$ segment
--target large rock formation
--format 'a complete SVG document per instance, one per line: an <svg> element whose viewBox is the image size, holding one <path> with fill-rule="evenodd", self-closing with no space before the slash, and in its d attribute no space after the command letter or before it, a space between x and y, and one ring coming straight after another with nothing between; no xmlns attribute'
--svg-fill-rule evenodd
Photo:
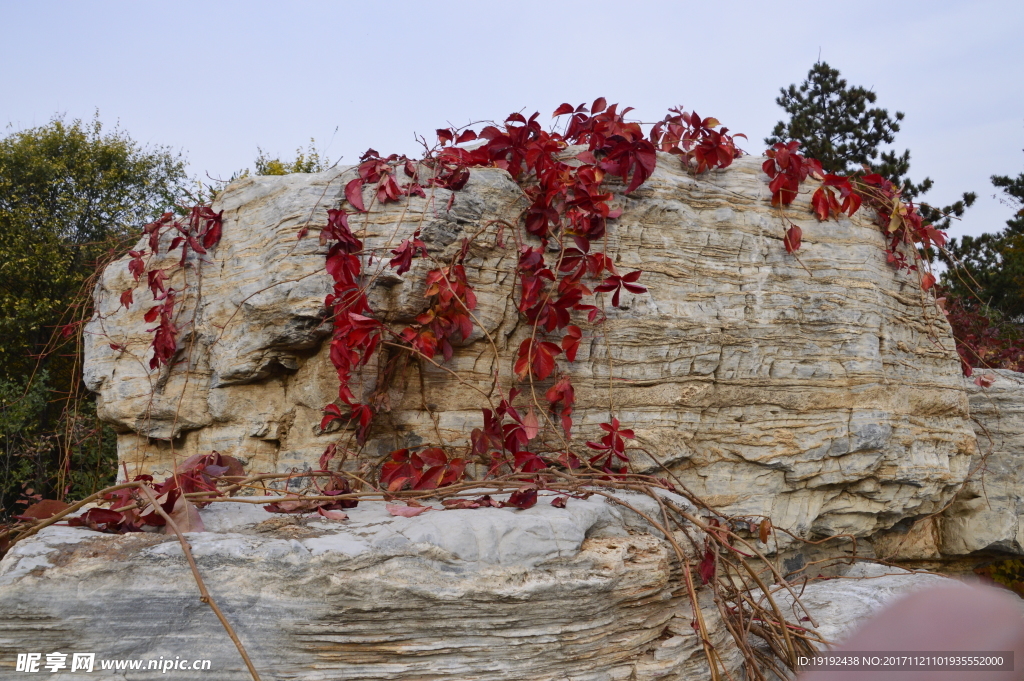
<svg viewBox="0 0 1024 681"><path fill-rule="evenodd" d="M208 532L186 534L209 591L224 611L264 679L361 679L402 680L416 678L601 681L709 678L702 647L691 623L692 612L671 549L640 517L598 497L570 500L565 510L542 503L526 511L491 509L430 511L411 519L389 516L380 502L363 502L344 522L272 516L253 504L220 503L201 511ZM209 672L173 672L180 678L249 679L239 655L209 607L200 602L193 578L175 536L151 533L113 535L55 525L16 545L0 564L0 677L9 678L17 653L96 652L98 672L102 660L140 660L143 670L120 672L133 681L168 678L164 672L145 669L150 660L211 660ZM814 583L803 589L803 597L823 636L836 640L898 593L942 579L934 576L854 567L847 578ZM710 637L731 672L737 671L740 660L710 598L701 603ZM626 501L647 513L658 513L655 501L643 495L625 495ZM775 594L790 613L784 590Z"/></svg>
<svg viewBox="0 0 1024 681"><path fill-rule="evenodd" d="M771 205L759 158L742 158L726 169L693 178L669 155L660 155L656 172L639 190L618 199L624 214L609 225L608 247L623 270L641 269L648 294L632 295L599 326L588 326L572 373L577 392L578 442L593 438L612 401L619 418L637 433L636 466L655 472L667 465L708 501L733 514L762 514L802 535L847 532L863 536L907 518L940 511L965 478L976 444L968 418L968 400L947 324L911 273L897 271L885 262L883 237L865 214L818 224L807 209L812 180L783 217ZM99 394L100 414L119 430L119 457L130 469L167 474L176 460L213 449L242 458L254 472L309 468L338 433L320 433L321 408L336 397L337 381L327 355L324 298L330 286L316 234L354 170L340 169L314 175L245 178L227 187L214 208L224 210L223 240L211 254L171 279L177 290L191 286L181 305L179 351L173 370L149 371L148 293L138 289L132 310L120 309L118 295L133 284L124 259L108 266L96 291L98 315L87 327L86 384ZM504 248L496 238L500 219L514 218L524 205L522 192L503 169L476 169L449 209L447 189L353 217L352 227L376 257L363 265L372 276L371 303L397 329L421 310L425 260L400 277L379 259L417 227L433 256L442 259L458 248L462 237L482 231L465 263L480 302L476 314L481 326L447 365L486 392L496 369L509 376L513 351L529 332L512 303L514 246L506 230ZM391 411L379 416L363 455L372 461L398 447L430 442L461 446L481 420L482 397L436 367L413 362L388 393ZM804 241L798 258L786 253L781 240L789 219L803 227ZM375 385L380 365L371 363L360 379L363 390ZM313 229L309 238L295 240L304 225ZM175 254L150 266L170 266Z"/></svg>

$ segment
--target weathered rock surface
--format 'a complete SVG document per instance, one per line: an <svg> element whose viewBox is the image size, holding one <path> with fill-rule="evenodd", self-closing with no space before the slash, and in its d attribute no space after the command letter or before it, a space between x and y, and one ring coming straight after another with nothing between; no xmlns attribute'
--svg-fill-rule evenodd
<svg viewBox="0 0 1024 681"><path fill-rule="evenodd" d="M344 522L269 515L258 505L222 503L200 511L208 531L186 535L209 590L229 618L264 679L406 679L417 678L559 680L706 679L707 669L671 549L638 515L593 496L557 509L543 502L525 511L490 509L429 511L413 519L389 516L381 503L361 503ZM97 652L97 659L210 659L207 677L227 680L248 678L237 652L208 607L199 602L197 588L175 537L161 534L104 535L81 528L54 526L19 544L0 562L0 677L21 652ZM878 577L870 580L838 579L810 584L802 595L826 638L837 638L896 594L940 578L911 574L881 577L878 569L853 567L848 575ZM739 662L712 602L702 608L714 642L734 671ZM642 495L626 495L625 500L647 513L657 513L656 502ZM159 671L125 672L127 680L164 678Z"/></svg>
<svg viewBox="0 0 1024 681"><path fill-rule="evenodd" d="M885 260L882 234L865 216L819 223L807 211L811 181L785 215L803 228L804 244L798 259L786 253L781 242L787 224L771 206L759 158L741 158L731 168L694 179L671 156L661 155L656 172L640 189L619 199L624 214L609 225L609 248L623 271L641 269L649 293L627 296L601 327L588 326L572 374L577 393L578 442L596 438L598 423L606 419L611 384L618 417L637 433L637 443L712 503L733 514L762 514L800 534L848 532L863 536L907 518L939 511L962 482L977 444L968 420L968 403L948 327L911 274L895 271ZM214 208L224 210L224 238L205 263L176 276L176 289L201 278L201 299L189 293L182 306L179 362L172 371L148 371L147 292L138 289L132 310L119 309L118 295L132 284L124 259L104 271L96 293L99 315L88 327L86 383L100 395L100 413L120 430L119 455L131 468L167 474L176 460L213 449L242 458L255 471L307 469L339 434L319 432L320 409L336 397L337 383L327 355L323 300L330 287L315 231L354 173L345 168L317 175L244 178L225 189ZM497 344L498 359L479 330L448 364L469 382L489 391L495 367L508 376L514 350L528 332L512 304L514 244L496 245L497 219L513 219L523 205L521 190L500 169L476 169L449 211L447 190L352 218L352 227L373 253L371 300L387 321L402 325L421 309L425 261L398 277L379 260L418 227L432 254L441 259L458 249L461 238L483 230L466 262L479 302L477 318ZM413 363L388 394L391 411L379 417L365 453L373 460L393 449L444 439L448 446L462 446L479 423L483 399L437 368ZM361 389L375 386L379 366L367 367ZM661 469L637 449L634 460L640 468ZM312 236L296 241L296 234L307 223Z"/></svg>
<svg viewBox="0 0 1024 681"><path fill-rule="evenodd" d="M861 623L893 601L913 591L948 582L948 578L926 573L917 573L892 567L868 563L858 563L845 570L843 574L832 580L811 582L799 590L799 600L811 617L818 623L817 628L805 621L802 625L810 628L831 644L838 644L848 637ZM783 612L793 612L794 600L786 590L778 590L774 596Z"/></svg>
<svg viewBox="0 0 1024 681"><path fill-rule="evenodd" d="M431 511L414 518L391 517L380 503L361 503L346 521L310 521L272 515L255 505L221 503L201 512L209 532L187 534L203 577L265 679L630 679L699 678L706 667L699 642L690 627L689 608L666 544L650 533L640 517L595 497L557 509L543 502L525 511L490 509ZM103 535L83 529L54 526L16 546L0 564L0 666L13 664L16 652L96 652L101 659L147 659L182 657L213 660L211 679L248 679L237 652L208 607L199 602L197 589L176 539L162 534ZM651 513L658 508L650 498L633 495L628 500ZM713 629L715 643L724 643L725 627ZM125 675L129 679L161 678L145 672Z"/></svg>
<svg viewBox="0 0 1024 681"><path fill-rule="evenodd" d="M976 370L976 374L992 374L996 379L989 388L980 388L972 383L968 385L971 414L974 419L979 451L971 461L972 477L942 520L942 552L949 555L967 554L981 551L1024 555L1024 374L1006 370Z"/></svg>

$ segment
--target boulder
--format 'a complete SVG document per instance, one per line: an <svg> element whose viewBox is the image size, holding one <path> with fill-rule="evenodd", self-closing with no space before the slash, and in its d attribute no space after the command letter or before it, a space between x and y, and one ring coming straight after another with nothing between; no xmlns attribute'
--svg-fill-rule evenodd
<svg viewBox="0 0 1024 681"><path fill-rule="evenodd" d="M412 518L390 516L381 502L362 502L345 521L308 519L267 513L258 505L222 502L201 511L207 532L186 534L207 587L230 621L264 679L402 679L430 677L476 679L629 679L692 678L707 674L701 644L690 626L690 605L673 572L671 549L637 516L596 496L586 500L572 499L563 510L543 502L530 509L434 510ZM97 659L209 659L213 679L249 679L239 654L209 607L202 602L176 537L153 533L106 535L80 528L53 526L16 545L0 564L0 665L12 665L18 652L97 652ZM721 646L728 635L709 607L712 639ZM658 512L651 498L633 494L626 500L648 512ZM129 679L164 678L157 672L141 672ZM734 670L739 661L735 652L725 655Z"/></svg>
<svg viewBox="0 0 1024 681"><path fill-rule="evenodd" d="M827 581L812 581L797 590L800 602L817 626L806 621L801 624L814 631L831 645L841 644L866 620L897 599L914 591L932 586L948 583L950 579L931 573L920 573L884 565L869 563L856 563ZM790 593L780 589L774 596L783 612L792 612L795 600Z"/></svg>
<svg viewBox="0 0 1024 681"><path fill-rule="evenodd" d="M975 369L975 375L986 375L995 378L991 386L984 388L969 382L968 388L970 407L978 440L978 452L971 460L971 478L942 519L942 553L949 555L961 555L982 552L997 554L1024 555L1024 374L1007 370Z"/></svg>
<svg viewBox="0 0 1024 681"><path fill-rule="evenodd" d="M634 513L597 495L554 509L545 497L531 509L430 510L410 519L389 515L382 502L361 502L343 521L268 514L257 504L219 502L200 511L207 531L185 534L208 589L233 626L263 678L304 680L445 678L598 681L708 678L707 667L673 552L660 534ZM210 669L201 675L226 681L249 679L238 653L207 604L203 604L176 537L159 533L103 534L78 527L52 526L17 544L0 563L0 670L12 669L17 653L96 653L97 667L105 660L140 660L143 668L122 677L136 681L167 678L165 672L146 669L150 660L210 660ZM899 592L940 578L895 570L852 567L847 578L810 583L802 595L826 638L839 637ZM708 594L702 594L701 605L711 639L731 672L736 673L741 660ZM657 513L657 503L647 496L623 493L620 498L646 513Z"/></svg>
<svg viewBox="0 0 1024 681"><path fill-rule="evenodd" d="M662 476L667 467L712 504L732 515L762 515L802 536L845 532L861 536L943 508L964 480L976 447L967 398L948 326L913 272L898 271L886 262L883 236L866 214L819 223L809 212L810 179L794 204L783 211L772 207L760 157L740 158L730 168L693 177L670 155L661 154L651 179L627 196L612 182L623 216L609 222L608 248L622 271L642 270L647 293L627 294L602 325L586 325L577 360L570 369L577 395L575 442L597 439L610 407L637 436L632 454L636 468ZM244 178L226 187L213 208L224 211L223 239L216 249L184 270L172 267L178 255L157 257L149 266L173 269L172 284L180 291L178 353L171 368L149 370L149 293L139 286L132 309L120 307L119 294L134 285L125 258L108 265L96 289L97 316L86 327L86 382L98 394L100 415L117 428L119 457L129 470L163 476L185 457L214 450L243 459L251 472L306 470L315 465L325 446L350 434L320 431L321 409L336 398L338 382L328 358L324 298L331 288L316 233L356 172L341 168L318 174ZM371 467L393 449L430 443L463 448L485 405L497 369L505 392L515 350L529 333L513 303L515 243L501 221L514 220L525 204L523 192L501 168L478 168L456 196L441 188L351 217L352 230L365 242L370 301L380 317L398 331L423 309L425 260L400 277L385 266L391 250L418 228L432 256L443 261L476 233L465 266L479 301L476 329L447 364L465 383L430 363L411 361L392 382L361 457ZM357 397L373 389L394 357L388 349L357 378ZM786 253L781 240L791 221L803 229L803 246L796 256Z"/></svg>

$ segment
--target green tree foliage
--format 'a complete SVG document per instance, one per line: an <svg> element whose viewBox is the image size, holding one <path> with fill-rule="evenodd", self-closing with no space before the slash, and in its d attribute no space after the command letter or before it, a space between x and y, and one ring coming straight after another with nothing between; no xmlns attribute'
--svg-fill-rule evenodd
<svg viewBox="0 0 1024 681"><path fill-rule="evenodd" d="M1004 229L996 233L985 233L978 237L964 236L959 240L953 239L948 243L946 261L949 268L943 276L943 284L955 295L962 298L973 298L1007 321L1016 324L1024 324L1024 171L1015 178L1007 176L991 176L992 184L1004 192L1003 202L1017 210L1015 215L1008 220Z"/></svg>
<svg viewBox="0 0 1024 681"><path fill-rule="evenodd" d="M91 278L101 261L137 238L139 228L173 206L185 196L187 180L183 158L165 148L143 149L121 129L105 130L97 117L87 122L56 117L46 125L12 133L0 139L0 401L0 457L0 510L10 508L16 484L25 483L39 493L59 496L75 481L76 457L108 458L100 467L104 477L109 477L111 446L85 441L99 434L92 407L80 385L81 363L75 335L62 344L57 329L90 313Z"/></svg>
<svg viewBox="0 0 1024 681"><path fill-rule="evenodd" d="M314 173L326 171L331 165L328 157L322 156L316 146L315 139L311 138L309 148L305 151L301 148L296 149L296 159L291 162L284 162L277 158L270 159L263 150L258 147L259 155L255 161L255 174L264 176L271 175L284 175L294 173Z"/></svg>
<svg viewBox="0 0 1024 681"><path fill-rule="evenodd" d="M253 173L258 176L277 176L295 173L316 173L325 171L332 167L331 161L317 149L315 139L311 138L309 148L304 151L301 147L296 150L296 158L292 161L282 161L279 157L270 158L262 148L257 147L258 155L254 162L254 170L244 169L233 173L229 179L225 181L221 180L219 186L201 185L197 194L196 203L211 203L216 197L225 185L237 179L247 177Z"/></svg>
<svg viewBox="0 0 1024 681"><path fill-rule="evenodd" d="M897 111L892 117L886 109L875 106L877 95L866 88L848 85L839 72L824 62L818 62L811 68L803 84L782 88L776 103L790 115L789 121L779 121L765 142L770 145L791 140L799 141L804 154L820 161L825 172L848 175L865 171L877 173L903 187L904 199L913 200L929 191L934 183L929 177L916 184L908 178L911 152L884 151L882 147L893 143L905 114ZM947 228L951 218L960 216L977 199L974 193L965 193L960 200L949 206L934 208L925 204L920 207L925 219L941 229Z"/></svg>

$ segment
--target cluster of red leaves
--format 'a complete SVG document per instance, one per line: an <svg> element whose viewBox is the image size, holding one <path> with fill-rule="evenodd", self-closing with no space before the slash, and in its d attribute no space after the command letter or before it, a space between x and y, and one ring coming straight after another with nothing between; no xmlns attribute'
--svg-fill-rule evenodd
<svg viewBox="0 0 1024 681"><path fill-rule="evenodd" d="M824 175L820 162L814 159L804 158L798 151L800 142L792 141L786 144L777 143L765 152L766 159L761 167L770 179L769 188L772 193L771 204L776 207L788 205L794 201L799 191L800 184L809 176L820 177Z"/></svg>
<svg viewBox="0 0 1024 681"><path fill-rule="evenodd" d="M452 484L462 479L467 462L462 458L449 458L446 452L438 447L430 447L418 452L412 452L407 448L391 452L390 459L382 467L379 480L391 492L399 491L407 487L414 490L434 489Z"/></svg>
<svg viewBox="0 0 1024 681"><path fill-rule="evenodd" d="M1015 371L1024 371L1024 336L1019 327L995 321L986 313L982 305L974 300L946 296L936 299L951 326L964 376L970 377L974 374L975 368L1008 369ZM985 388L992 380L980 375L975 382Z"/></svg>
<svg viewBox="0 0 1024 681"><path fill-rule="evenodd" d="M687 166L698 172L727 167L740 153L727 129L718 130L718 121L673 109L646 139L639 123L625 120L628 111L599 98L591 106L562 104L552 115L568 116L563 133L543 130L537 115L511 114L502 125L489 125L480 130L438 129L438 146L419 164L397 155L382 157L372 149L359 160L358 176L347 183L344 196L355 211L365 212L364 191L369 185L382 205L412 195L424 196L417 169L422 165L432 170L426 185L450 190L449 209L456 192L467 185L472 167L504 168L525 192L530 202L523 219L526 236L540 241L539 247L520 242L517 275L520 286L517 307L534 329L518 350L513 370L520 381L544 381L556 374L558 356L574 362L584 334L572 321L574 313L585 314L589 322L599 321L600 308L583 300L597 293L611 293L611 305L620 306L623 291L639 295L647 291L638 281L643 272L618 273L611 257L593 245L604 240L608 221L621 216L621 210L611 208L613 194L604 190L606 175L620 177L627 193L634 191L654 173L659 149L681 156ZM374 319L359 284L362 243L350 233L345 210L332 210L320 239L334 242L328 255L328 270L336 284L328 302L336 326L330 353L341 383L338 399L349 407L347 414L339 404L327 405L321 428L336 420L356 420L358 442L364 442L374 414L371 406L357 403L349 385L354 370L367 362L386 329ZM438 353L447 361L452 358L453 344L471 337L476 300L463 263L471 245L467 241L451 263L428 271L426 285L427 308L397 336L416 354L432 360ZM472 431L473 453L492 461L492 471L503 465L521 472L535 472L552 463L526 449L542 430L532 406L524 413L512 406L515 389L497 410L483 409L484 427ZM399 449L381 472L383 485L426 489L460 479L465 464L452 464L441 449L431 448L415 454ZM571 433L575 393L569 377L561 374L543 395L567 439ZM412 270L414 258L430 258L418 231L391 252L390 266L400 275ZM625 457L622 436L616 436L611 450L597 458ZM557 461L572 468L581 464L568 450ZM404 186L397 180L401 171L412 181ZM574 144L587 147L574 154L566 150Z"/></svg>
<svg viewBox="0 0 1024 681"><path fill-rule="evenodd" d="M877 174L872 173L855 178L855 189L863 198L865 203L874 209L877 223L882 229L889 242L886 250L888 262L898 269L917 271L921 256L919 249L943 248L947 240L945 233L926 223L914 204L902 200L901 191L888 180ZM921 280L922 289L928 290L936 283L932 273L923 273ZM900 245L910 245L915 262L908 263L905 251L900 249Z"/></svg>
<svg viewBox="0 0 1024 681"><path fill-rule="evenodd" d="M515 471L530 473L546 468L549 464L536 454L526 449L529 443L536 438L540 432L539 418L531 405L525 413L513 406L512 402L520 392L513 388L506 399L502 399L496 411L483 409L483 428L475 428L471 434L471 444L472 452L483 459L490 458L492 473L508 463ZM507 457L511 454L511 463Z"/></svg>
<svg viewBox="0 0 1024 681"><path fill-rule="evenodd" d="M826 174L822 180L822 185L812 194L812 210L820 221L827 221L832 214L837 217L845 212L852 217L861 206L862 200L852 186L849 178L832 174ZM835 192L839 193L838 199Z"/></svg>
<svg viewBox="0 0 1024 681"><path fill-rule="evenodd" d="M343 513L342 509L355 508L358 504L358 498L339 498L335 500L305 499L286 499L263 506L264 510L270 512L292 514L311 513L315 512L325 518L337 520L347 519L347 514ZM336 474L331 474L326 485L320 485L316 477L312 478L318 496L339 497L352 494L352 490L348 479Z"/></svg>
<svg viewBox="0 0 1024 681"><path fill-rule="evenodd" d="M429 300L428 309L416 317L416 324L406 327L400 334L402 339L407 342L420 354L431 360L440 349L445 361L449 361L453 353L452 341L469 339L473 329L473 322L470 314L477 306L476 297L468 282L465 269L462 263L468 248L468 242L464 242L463 248L457 259L457 264L446 266L430 271L427 275L425 297Z"/></svg>
<svg viewBox="0 0 1024 681"><path fill-rule="evenodd" d="M798 153L799 143L791 140L788 144L778 143L764 153L768 157L761 167L770 179L769 188L772 193L771 202L772 206L779 207L791 204L798 194L800 184L810 175L817 177L823 177L822 165L817 160L805 158ZM788 253L793 253L801 247L802 231L796 224L791 224L784 238L784 245Z"/></svg>
<svg viewBox="0 0 1024 681"><path fill-rule="evenodd" d="M322 430L336 420L355 424L357 441L365 442L373 416L372 406L358 402L350 388L353 370L369 362L381 339L382 324L377 320L368 316L372 311L361 285L362 263L360 257L364 245L352 233L348 223L348 213L343 209L330 209L328 213L328 222L320 233L321 244L331 244L326 257L326 268L333 281L333 291L325 298L325 305L331 313L333 327L329 355L339 380L338 398L348 408L344 412L338 404L332 403L323 408L325 413L320 425Z"/></svg>
<svg viewBox="0 0 1024 681"><path fill-rule="evenodd" d="M372 186L376 200L382 204L396 202L405 196L415 195L425 198L425 193L418 180L417 164L403 155L393 154L383 158L374 149L368 149L360 159L361 163L358 167L358 177L347 183L345 190L346 199L358 212L367 212L363 199L363 188L368 185ZM403 168L404 174L413 181L404 185L399 184L396 171L399 166Z"/></svg>
<svg viewBox="0 0 1024 681"><path fill-rule="evenodd" d="M172 212L165 213L157 220L144 226L143 234L148 237L149 254L159 255L161 237L168 230L177 231L168 248L168 252L181 249L180 268L185 266L190 252L204 255L220 241L222 233L222 211L215 214L209 206L193 206L185 219L176 218ZM157 326L146 331L154 334L152 345L154 355L150 361L150 368L155 369L170 362L176 351L176 338L178 330L173 322L176 291L167 285L168 275L165 269L147 270L146 263L143 258L148 252L144 249L140 251L130 250L128 270L135 281L139 282L143 274L147 274L147 285L155 302L160 303L150 309L144 316L146 323L159 322ZM134 302L134 289L128 289L120 294L120 302L127 310ZM123 346L111 343L111 349L122 350Z"/></svg>
<svg viewBox="0 0 1024 681"><path fill-rule="evenodd" d="M193 502L183 495L198 492L217 492L217 480L222 476L242 476L245 472L237 459L214 451L208 454L192 456L176 468L174 474L160 483L154 484L152 476L144 475L136 476L133 481L148 485L161 509L171 517L182 531L203 531L203 526L196 509L206 504ZM72 526L85 526L97 531L117 534L143 531L145 526L162 527L167 523L147 498L136 488L124 488L105 494L104 499L110 503L109 508L93 508L67 523Z"/></svg>
<svg viewBox="0 0 1024 681"><path fill-rule="evenodd" d="M613 418L611 423L603 423L599 425L606 433L599 443L588 441L586 446L599 452L589 460L592 465L607 473L618 474L623 474L627 472L628 457L625 452L625 440L635 438L634 432L629 429L621 429L618 419Z"/></svg>
<svg viewBox="0 0 1024 681"><path fill-rule="evenodd" d="M688 113L675 106L663 120L654 125L649 136L658 150L678 155L683 159L685 165L692 168L699 174L715 168L726 168L743 153L735 144L735 137L747 138L745 134L728 135L728 128L716 129L720 124L717 119L710 117L702 119L696 112Z"/></svg>
<svg viewBox="0 0 1024 681"><path fill-rule="evenodd" d="M574 362L583 337L580 327L571 323L574 312L584 314L592 324L599 319L600 308L583 300L595 293L612 293L611 304L619 307L623 291L638 295L647 291L638 281L642 272L619 273L609 255L592 247L604 239L608 221L622 214L610 205L614 195L603 188L606 175L618 176L625 184L625 194L634 191L655 171L658 149L681 156L686 165L698 173L729 166L740 153L727 129L716 130L719 121L674 109L645 137L639 123L624 119L630 108L621 110L599 97L591 106L563 104L554 111L553 117L568 116L563 133L544 131L536 115L511 114L501 126L487 126L480 132L439 129L440 151L427 161L433 164L436 185L458 190L466 184L469 167L490 166L506 169L526 193L531 203L525 213L525 232L540 241L540 246L520 245L517 272L520 286L518 308L534 330L519 346L513 370L519 380L546 380L556 373L558 356ZM540 470L552 463L525 449L541 430L532 407L524 415L510 404L515 392L495 411L483 409L484 427L473 430L473 452L492 459L492 470L504 464L522 473ZM568 376L563 374L545 391L545 398L567 439L571 436L575 392ZM598 456L610 471L612 458L625 458L622 432L615 423L610 450ZM579 467L580 461L568 450L557 459L562 466ZM429 347L418 329L406 331L408 342ZM483 139L472 151L457 145ZM573 155L566 152L571 145L587 146ZM416 246L411 241L401 252L404 256ZM586 277L598 281L592 288L583 282ZM548 243L555 239L560 247L552 252Z"/></svg>
<svg viewBox="0 0 1024 681"><path fill-rule="evenodd" d="M914 203L903 201L901 189L877 173L858 174L848 177L831 174L823 175L820 162L802 157L798 152L799 142L792 141L787 144L778 143L765 152L768 157L762 167L770 179L773 206L789 205L795 198L800 184L809 174L822 181L811 197L811 209L820 222L845 214L852 216L864 203L874 211L876 222L885 236L887 261L898 270L920 272L920 287L927 292L935 286L937 278L930 272L921 270L920 264L927 251L943 248L947 240L946 233L925 222ZM939 299L939 303L951 324L964 375L971 377L974 365L996 368L1024 369L1024 342L1015 331L1008 333L1004 325L996 324L972 301ZM792 253L800 248L802 235L799 225L791 224L783 241L787 251ZM975 381L986 388L992 380L986 376Z"/></svg>
<svg viewBox="0 0 1024 681"><path fill-rule="evenodd" d="M146 331L155 334L152 342L153 356L150 361L150 368L155 369L164 364L168 364L176 351L176 335L178 330L173 322L175 295L173 289L167 292L162 303L153 307L145 313L144 319L148 324L159 320L157 326Z"/></svg>
<svg viewBox="0 0 1024 681"><path fill-rule="evenodd" d="M372 405L359 403L350 387L353 372L368 362L380 342L385 329L379 321L371 317L372 311L360 284L363 243L352 234L348 221L348 213L343 209L328 210L328 223L320 232L321 243L333 243L327 254L327 270L334 282L334 289L324 303L332 312L334 328L330 350L330 357L339 378L339 399L348 409L333 403L325 407L321 430L336 420L355 424L357 442L363 444L367 438L375 411ZM421 355L432 359L439 349L447 361L452 355L452 342L457 337L468 338L472 331L470 312L476 307L476 300L461 262L469 248L466 243L456 264L434 270L428 274L426 295L431 302L429 308L417 318L417 323L405 329L399 336ZM357 177L348 182L345 189L346 200L358 212L368 212L363 197L364 187L371 186L376 202L387 204L408 196L427 197L420 183L418 164L404 156L394 155L382 157L372 148L361 157ZM391 252L394 257L387 263L400 275L410 271L414 257L428 258L427 250L417 231ZM399 168L412 181L403 185L398 182ZM436 176L430 179L432 184L446 185Z"/></svg>
<svg viewBox="0 0 1024 681"><path fill-rule="evenodd" d="M494 499L489 495L484 495L475 499L456 498L442 501L442 505L447 509L505 508L510 507L522 509L528 509L535 505L538 499L538 490L535 484L527 484L509 495L509 499L503 502ZM561 496L552 500L552 505L564 509L567 497Z"/></svg>
<svg viewBox="0 0 1024 681"><path fill-rule="evenodd" d="M821 184L812 195L811 204L812 211L819 221L826 221L832 216L838 217L844 213L852 217L864 202L874 210L877 222L888 240L886 252L888 262L901 270L918 271L921 255L918 249L942 248L947 240L943 232L926 223L912 202L903 202L901 191L888 180L875 173L847 177L834 174L824 174L820 162L799 155L799 142L791 141L785 144L777 143L765 152L767 158L762 167L770 179L769 188L772 193L771 205L779 207L791 204L796 197L801 183L809 176L821 179ZM791 223L784 238L786 252L794 253L801 247L802 231L798 225ZM921 286L925 291L935 285L935 277L929 272L921 274ZM909 264L905 251L900 245L910 245L915 262Z"/></svg>

